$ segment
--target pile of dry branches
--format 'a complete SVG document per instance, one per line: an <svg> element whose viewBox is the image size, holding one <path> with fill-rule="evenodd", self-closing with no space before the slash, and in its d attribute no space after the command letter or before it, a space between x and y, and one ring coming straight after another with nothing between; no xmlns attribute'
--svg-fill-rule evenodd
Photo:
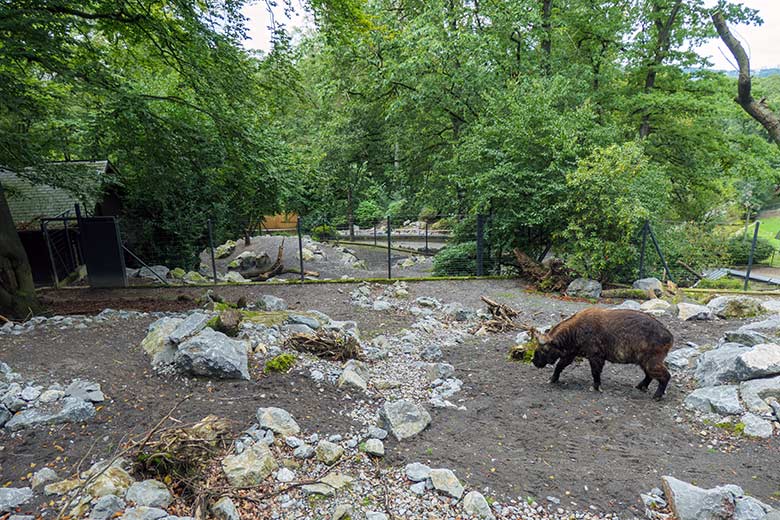
<svg viewBox="0 0 780 520"><path fill-rule="evenodd" d="M515 329L516 325L513 321L519 316L519 312L507 305L496 302L482 295L481 300L486 303L488 310L492 317L490 320L482 321L470 330L471 334L498 333Z"/></svg>
<svg viewBox="0 0 780 520"><path fill-rule="evenodd" d="M548 292L564 292L574 278L573 274L564 264L560 259L553 259L546 265L540 263L530 257L519 249L515 249L514 253L518 263L518 266L521 276L531 281L541 290Z"/></svg>
<svg viewBox="0 0 780 520"><path fill-rule="evenodd" d="M364 354L358 340L352 335L336 330L321 329L313 334L296 334L290 337L287 341L287 346L296 350L313 354L321 358L328 359L335 361L344 361L348 359L364 359Z"/></svg>

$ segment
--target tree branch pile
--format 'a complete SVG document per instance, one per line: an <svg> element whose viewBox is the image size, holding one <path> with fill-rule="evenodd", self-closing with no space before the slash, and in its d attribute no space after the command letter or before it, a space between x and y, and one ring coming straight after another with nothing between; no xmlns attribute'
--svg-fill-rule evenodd
<svg viewBox="0 0 780 520"><path fill-rule="evenodd" d="M515 249L514 254L517 260L520 275L534 283L539 289L548 292L564 292L574 278L573 274L564 264L562 260L556 259L551 260L548 265L544 265L538 262L519 249Z"/></svg>
<svg viewBox="0 0 780 520"><path fill-rule="evenodd" d="M519 315L519 312L508 306L494 301L482 295L481 300L487 304L488 311L491 315L491 319L481 322L469 331L473 334L498 333L508 331L516 328L514 321Z"/></svg>
<svg viewBox="0 0 780 520"><path fill-rule="evenodd" d="M321 329L313 334L296 334L292 336L287 340L286 345L298 351L310 353L318 357L335 361L345 361L349 359L364 359L364 354L362 348L357 340L354 336L340 331L334 330Z"/></svg>

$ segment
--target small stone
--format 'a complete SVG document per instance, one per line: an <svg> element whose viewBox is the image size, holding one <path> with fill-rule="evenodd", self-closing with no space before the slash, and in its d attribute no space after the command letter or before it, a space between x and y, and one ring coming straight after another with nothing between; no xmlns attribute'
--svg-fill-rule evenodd
<svg viewBox="0 0 780 520"><path fill-rule="evenodd" d="M384 421L385 427L391 431L398 441L403 440L418 434L426 428L431 422L431 416L422 406L414 402L404 399L391 402L386 402L379 411L380 418Z"/></svg>
<svg viewBox="0 0 780 520"><path fill-rule="evenodd" d="M410 480L417 482L423 482L427 480L430 476L431 468L428 466L420 463L414 462L406 465L405 470L406 477Z"/></svg>
<svg viewBox="0 0 780 520"><path fill-rule="evenodd" d="M472 491L467 493L463 500L464 511L472 517L480 519L487 519L491 520L495 518L485 497L480 493L476 491Z"/></svg>
<svg viewBox="0 0 780 520"><path fill-rule="evenodd" d="M166 508L172 501L172 497L167 487L162 482L152 479L133 483L128 489L125 496L126 500L140 506L144 506Z"/></svg>
<svg viewBox="0 0 780 520"><path fill-rule="evenodd" d="M302 445L303 445L303 441L300 439L294 436L287 436L285 439L285 443L291 448L296 448Z"/></svg>
<svg viewBox="0 0 780 520"><path fill-rule="evenodd" d="M252 445L240 454L226 457L222 462L222 467L232 487L246 487L258 485L266 479L278 466L271 453L270 449L264 444L259 442Z"/></svg>
<svg viewBox="0 0 780 520"><path fill-rule="evenodd" d="M84 482L79 479L73 478L44 485L44 495L48 496L57 495L63 495L78 487Z"/></svg>
<svg viewBox="0 0 780 520"><path fill-rule="evenodd" d="M388 433L387 431L381 428L374 426L370 426L368 429L368 437L375 439L383 440L387 437Z"/></svg>
<svg viewBox="0 0 780 520"><path fill-rule="evenodd" d="M686 303L682 302L677 304L678 314L678 318L683 321L702 320L712 320L716 317L709 308L702 305Z"/></svg>
<svg viewBox="0 0 780 520"><path fill-rule="evenodd" d="M211 511L216 518L220 520L242 520L233 501L228 497L222 497L211 507Z"/></svg>
<svg viewBox="0 0 780 520"><path fill-rule="evenodd" d="M287 468L280 468L275 477L277 481L285 483L292 482L295 478L294 472Z"/></svg>
<svg viewBox="0 0 780 520"><path fill-rule="evenodd" d="M332 516L332 520L345 520L354 517L354 510L352 506L347 504L340 504L335 507Z"/></svg>
<svg viewBox="0 0 780 520"><path fill-rule="evenodd" d="M89 520L108 520L114 517L115 514L125 509L126 505L125 501L115 495L105 495L97 500L89 516Z"/></svg>
<svg viewBox="0 0 780 520"><path fill-rule="evenodd" d="M425 493L426 489L426 483L427 482L423 481L422 482L418 482L410 486L410 489L414 494L418 495L422 495Z"/></svg>
<svg viewBox="0 0 780 520"><path fill-rule="evenodd" d="M31 386L27 386L22 390L21 395L22 399L28 402L34 401L39 398L42 392L38 388Z"/></svg>
<svg viewBox="0 0 780 520"><path fill-rule="evenodd" d="M364 445L364 451L369 454L374 456L383 457L385 453L384 445L381 440L371 438L367 440Z"/></svg>
<svg viewBox="0 0 780 520"><path fill-rule="evenodd" d="M121 517L122 520L159 520L167 517L166 511L162 509L144 506L140 506L127 509Z"/></svg>
<svg viewBox="0 0 780 520"><path fill-rule="evenodd" d="M448 469L432 469L430 472L430 478L434 488L436 490L454 498L459 499L463 495L464 489L462 485L452 471Z"/></svg>
<svg viewBox="0 0 780 520"><path fill-rule="evenodd" d="M316 456L319 461L329 465L334 463L340 459L344 452L344 449L338 445L326 440L321 440L318 444L315 450Z"/></svg>
<svg viewBox="0 0 780 520"><path fill-rule="evenodd" d="M58 480L58 477L56 472L50 468L42 468L42 469L34 473L31 482L32 489L36 490L45 485Z"/></svg>
<svg viewBox="0 0 780 520"><path fill-rule="evenodd" d="M770 422L752 413L747 413L742 416L741 421L745 426L743 431L745 435L753 437L764 438L770 438L773 434L773 426Z"/></svg>
<svg viewBox="0 0 780 520"><path fill-rule="evenodd" d="M366 511L366 520L388 520L387 514L380 512Z"/></svg>
<svg viewBox="0 0 780 520"><path fill-rule="evenodd" d="M309 445L303 445L294 449L293 456L299 459L309 459L315 456L315 452L314 448Z"/></svg>
<svg viewBox="0 0 780 520"><path fill-rule="evenodd" d="M290 413L283 409L274 407L260 408L257 411L257 418L262 428L269 429L278 434L286 436L296 435L300 432L300 428Z"/></svg>

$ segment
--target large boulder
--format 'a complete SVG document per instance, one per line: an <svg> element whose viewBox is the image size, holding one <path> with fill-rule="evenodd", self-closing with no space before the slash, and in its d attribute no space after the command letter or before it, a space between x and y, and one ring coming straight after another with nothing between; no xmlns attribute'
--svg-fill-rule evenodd
<svg viewBox="0 0 780 520"><path fill-rule="evenodd" d="M265 444L258 442L245 449L242 453L225 457L222 462L222 468L231 486L238 487L247 487L259 485L274 471L279 468L269 448Z"/></svg>
<svg viewBox="0 0 780 520"><path fill-rule="evenodd" d="M767 336L777 336L780 331L780 314L778 314L757 322L746 324L738 328L736 332L757 332Z"/></svg>
<svg viewBox="0 0 780 520"><path fill-rule="evenodd" d="M655 297L660 297L663 293L663 285L661 281L653 277L636 280L632 283L632 288L642 290L647 292L652 291Z"/></svg>
<svg viewBox="0 0 780 520"><path fill-rule="evenodd" d="M416 435L425 429L431 423L431 416L422 406L414 402L402 399L390 402L386 402L381 408L379 412L380 418L383 422L384 428L388 430L400 441Z"/></svg>
<svg viewBox="0 0 780 520"><path fill-rule="evenodd" d="M35 407L22 410L15 415L5 424L6 428L12 431L17 431L43 425L49 426L55 424L83 422L95 416L95 408L91 403L75 397L66 397L52 403L41 404Z"/></svg>
<svg viewBox="0 0 780 520"><path fill-rule="evenodd" d="M205 328L211 317L201 312L194 312L177 325L175 329L170 334L168 338L172 344L178 344L180 343L189 337L198 333Z"/></svg>
<svg viewBox="0 0 780 520"><path fill-rule="evenodd" d="M725 343L714 349L704 352L698 357L694 377L700 386L710 386L739 381L739 377L740 371L737 366L737 360L739 355L750 350L750 348L743 345L732 343Z"/></svg>
<svg viewBox="0 0 780 520"><path fill-rule="evenodd" d="M682 302L682 303L677 304L678 318L683 321L702 320L711 320L716 317L708 307L701 305Z"/></svg>
<svg viewBox="0 0 780 520"><path fill-rule="evenodd" d="M283 409L274 407L268 407L266 408L258 408L257 413L257 418L261 427L267 429L284 436L294 436L300 432L300 427L289 412Z"/></svg>
<svg viewBox="0 0 780 520"><path fill-rule="evenodd" d="M762 306L761 301L755 298L744 296L723 296L714 298L706 306L717 316L725 319L738 318L746 318L759 316L767 312Z"/></svg>
<svg viewBox="0 0 780 520"><path fill-rule="evenodd" d="M271 266L272 262L268 254L264 252L258 254L251 251L244 251L233 259L228 265L228 269L237 271L242 274L249 272L266 270Z"/></svg>
<svg viewBox="0 0 780 520"><path fill-rule="evenodd" d="M170 337L184 321L180 318L162 317L150 325L146 336L141 343L141 348L151 359L153 366L157 367L168 364L172 362L176 351L175 345L170 341Z"/></svg>
<svg viewBox="0 0 780 520"><path fill-rule="evenodd" d="M770 339L765 335L755 331L747 330L745 331L728 331L724 333L724 340L725 342L741 344L747 346L753 346L764 343L771 343Z"/></svg>
<svg viewBox="0 0 780 520"><path fill-rule="evenodd" d="M662 483L666 498L674 514L678 520L749 520L749 516L736 516L734 512L740 510L744 513L753 506L758 506L764 510L764 515L772 509L751 497L745 497L742 489L734 485L725 485L710 489L704 489L682 481L670 476L663 476Z"/></svg>
<svg viewBox="0 0 780 520"><path fill-rule="evenodd" d="M566 295L572 297L587 298L596 299L600 297L602 290L602 285L599 281L582 278L577 278L569 284L566 290Z"/></svg>
<svg viewBox="0 0 780 520"><path fill-rule="evenodd" d="M749 411L758 414L772 414L772 408L766 399L773 397L780 400L780 376L776 376L772 378L762 379L758 379L742 382L740 385L740 395L745 405Z"/></svg>
<svg viewBox="0 0 780 520"><path fill-rule="evenodd" d="M174 362L179 370L194 375L227 379L250 379L248 367L247 344L243 341L235 340L219 332L206 328L202 332L181 344L175 354Z"/></svg>
<svg viewBox="0 0 780 520"><path fill-rule="evenodd" d="M736 360L736 368L739 373L739 377L741 381L777 375L780 374L780 345L772 343L755 345L749 350L741 353Z"/></svg>
<svg viewBox="0 0 780 520"><path fill-rule="evenodd" d="M687 408L699 411L705 413L709 413L713 412L724 415L737 415L744 412L739 399L738 389L738 385L722 385L700 388L695 390L685 398L684 404Z"/></svg>

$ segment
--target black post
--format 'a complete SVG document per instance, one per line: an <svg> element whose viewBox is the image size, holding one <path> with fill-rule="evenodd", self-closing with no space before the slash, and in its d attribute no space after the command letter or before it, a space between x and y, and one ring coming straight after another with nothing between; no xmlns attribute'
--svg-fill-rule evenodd
<svg viewBox="0 0 780 520"><path fill-rule="evenodd" d="M375 223L373 227L373 232L374 246L378 245L377 244L377 227Z"/></svg>
<svg viewBox="0 0 780 520"><path fill-rule="evenodd" d="M300 280L304 281L305 278L304 273L304 262L303 253L302 236L301 217L299 216L297 220L297 230L299 250L300 275Z"/></svg>
<svg viewBox="0 0 780 520"><path fill-rule="evenodd" d="M755 228L753 238L749 255L749 260L744 282L744 291L748 290L749 279L752 268L754 253L758 236L760 221L757 220L755 223Z"/></svg>
<svg viewBox="0 0 780 520"><path fill-rule="evenodd" d="M214 284L218 284L217 272L215 258L215 253L213 239L213 231L212 220L208 218L207 222L208 232L208 237L210 252L212 267L213 276L213 280Z"/></svg>
<svg viewBox="0 0 780 520"><path fill-rule="evenodd" d="M478 213L476 224L476 276L483 276L483 250L484 246L483 241L483 216Z"/></svg>
<svg viewBox="0 0 780 520"><path fill-rule="evenodd" d="M663 255L654 233L651 226L647 222L647 229L655 249L661 260L664 267L666 273L670 281L674 282L672 275L664 256Z"/></svg>
<svg viewBox="0 0 780 520"><path fill-rule="evenodd" d="M427 219L425 222L425 252L428 253L429 251L429 244L428 240L429 234L429 223Z"/></svg>
<svg viewBox="0 0 780 520"><path fill-rule="evenodd" d="M640 253L639 274L639 279L644 279L644 265L646 245L649 225L649 221L647 219L643 225L642 232L642 237Z"/></svg>
<svg viewBox="0 0 780 520"><path fill-rule="evenodd" d="M392 279L391 264L391 219L388 215L387 220L387 247L388 245L387 254L387 264L388 280Z"/></svg>
<svg viewBox="0 0 780 520"><path fill-rule="evenodd" d="M54 287L57 288L59 287L59 283L56 264L55 263L52 249L51 242L46 222L41 221L41 230L45 240L47 247L52 272Z"/></svg>

